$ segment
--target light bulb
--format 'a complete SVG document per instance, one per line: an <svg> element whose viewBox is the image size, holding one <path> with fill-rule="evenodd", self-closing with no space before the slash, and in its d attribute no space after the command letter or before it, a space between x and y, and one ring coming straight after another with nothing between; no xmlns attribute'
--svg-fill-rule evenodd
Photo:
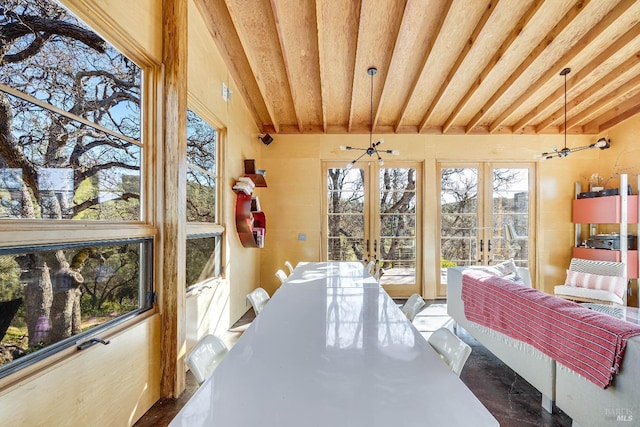
<svg viewBox="0 0 640 427"><path fill-rule="evenodd" d="M346 165L346 169L350 170L353 166L354 162L350 162Z"/></svg>
<svg viewBox="0 0 640 427"><path fill-rule="evenodd" d="M341 145L339 146L340 150L344 151L348 150L348 147L343 145Z"/></svg>
<svg viewBox="0 0 640 427"><path fill-rule="evenodd" d="M399 150L391 150L391 154L394 155L399 156L400 154Z"/></svg>
<svg viewBox="0 0 640 427"><path fill-rule="evenodd" d="M378 159L378 163L380 166L384 165L384 162L382 158L380 158Z"/></svg>

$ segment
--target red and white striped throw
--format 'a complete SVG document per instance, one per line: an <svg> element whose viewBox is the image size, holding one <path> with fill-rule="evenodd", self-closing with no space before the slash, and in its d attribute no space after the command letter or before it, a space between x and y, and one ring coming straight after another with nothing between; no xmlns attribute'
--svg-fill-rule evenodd
<svg viewBox="0 0 640 427"><path fill-rule="evenodd" d="M531 345L558 362L578 373L602 388L609 387L622 362L625 347L628 338L640 334L640 325L628 322L591 310L573 302L561 299L534 289L522 286L481 271L467 270L463 276L462 293L465 315L469 320Z"/></svg>

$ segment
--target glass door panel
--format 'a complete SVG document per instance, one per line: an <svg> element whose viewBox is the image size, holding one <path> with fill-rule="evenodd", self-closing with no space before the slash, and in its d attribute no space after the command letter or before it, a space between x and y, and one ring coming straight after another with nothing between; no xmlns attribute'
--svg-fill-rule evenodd
<svg viewBox="0 0 640 427"><path fill-rule="evenodd" d="M478 201L479 193L479 180L478 167L470 166L462 167L442 167L440 171L441 188L440 195L440 280L437 295L442 296L446 295L446 277L447 267L473 265L479 262L478 257L479 205Z"/></svg>
<svg viewBox="0 0 640 427"><path fill-rule="evenodd" d="M365 224L365 169L355 167L351 169L343 168L331 168L327 170L327 197L326 201L327 223L327 243L326 260L331 261L349 261L364 260L367 256L365 242L368 233Z"/></svg>
<svg viewBox="0 0 640 427"><path fill-rule="evenodd" d="M500 165L488 163L470 163L468 164L440 164L440 275L437 290L437 297L446 297L446 275L448 267L459 266L496 264L511 258L520 266L530 266L531 243L528 238L532 226L531 203L533 165L510 164Z"/></svg>
<svg viewBox="0 0 640 427"><path fill-rule="evenodd" d="M339 167L333 162L326 162L324 168L326 180L326 196L323 202L327 219L324 223L324 255L327 260L361 261L365 264L374 261L380 276L380 282L391 296L401 297L421 292L420 257L420 232L418 203L420 167L413 163L407 168L407 163L396 162L384 168L373 162L358 163L351 168Z"/></svg>
<svg viewBox="0 0 640 427"><path fill-rule="evenodd" d="M528 241L530 217L529 212L529 202L530 172L528 168L493 168L493 187L492 208L493 228L497 231L494 236L496 244L492 262L496 263L513 258L517 266L529 267L529 248Z"/></svg>
<svg viewBox="0 0 640 427"><path fill-rule="evenodd" d="M416 216L416 168L381 168L379 178L379 216L378 231L380 246L380 265L384 274L380 277L380 282L385 288L397 285L406 285L415 286L417 282L416 271L417 267Z"/></svg>

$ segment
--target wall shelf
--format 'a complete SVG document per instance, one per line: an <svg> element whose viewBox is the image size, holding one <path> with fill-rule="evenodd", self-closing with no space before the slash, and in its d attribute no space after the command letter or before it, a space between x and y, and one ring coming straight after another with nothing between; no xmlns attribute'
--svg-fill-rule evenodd
<svg viewBox="0 0 640 427"><path fill-rule="evenodd" d="M235 211L237 233L244 248L263 248L266 231L266 218L265 213L260 210L255 210L259 203L256 196L253 193L253 189L247 194L245 191L238 189L234 186L234 190L236 193L236 213ZM255 162L252 158L244 160L245 168L245 172L244 177L250 178L255 187L268 187L264 178L264 172L260 173L255 168Z"/></svg>

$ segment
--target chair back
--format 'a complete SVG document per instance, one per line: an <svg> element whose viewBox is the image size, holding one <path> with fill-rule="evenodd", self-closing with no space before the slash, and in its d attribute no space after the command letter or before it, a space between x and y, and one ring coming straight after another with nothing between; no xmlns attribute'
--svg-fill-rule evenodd
<svg viewBox="0 0 640 427"><path fill-rule="evenodd" d="M284 262L284 265L288 268L289 272L289 274L292 274L294 270L294 269L291 263L288 260Z"/></svg>
<svg viewBox="0 0 640 427"><path fill-rule="evenodd" d="M625 264L621 262L590 260L576 258L572 258L571 260L569 269L573 271L584 273L602 275L607 276L626 277L626 273Z"/></svg>
<svg viewBox="0 0 640 427"><path fill-rule="evenodd" d="M430 345L434 348L455 374L459 376L471 352L471 347L454 334L452 331L445 327L442 327L433 332L428 341Z"/></svg>
<svg viewBox="0 0 640 427"><path fill-rule="evenodd" d="M266 305L270 298L268 294L264 289L259 287L247 295L247 299L251 304L257 317L261 311L262 311L265 305Z"/></svg>
<svg viewBox="0 0 640 427"><path fill-rule="evenodd" d="M193 374L199 384L202 384L212 373L228 352L228 349L222 340L216 336L211 334L203 337L185 357L185 362Z"/></svg>
<svg viewBox="0 0 640 427"><path fill-rule="evenodd" d="M286 273L283 270L279 269L278 269L275 274L278 279L280 280L281 284L282 284L286 281L287 277Z"/></svg>
<svg viewBox="0 0 640 427"><path fill-rule="evenodd" d="M405 303L401 308L401 310L411 322L415 319L415 317L420 310L426 305L422 297L419 294L415 293L409 297Z"/></svg>

